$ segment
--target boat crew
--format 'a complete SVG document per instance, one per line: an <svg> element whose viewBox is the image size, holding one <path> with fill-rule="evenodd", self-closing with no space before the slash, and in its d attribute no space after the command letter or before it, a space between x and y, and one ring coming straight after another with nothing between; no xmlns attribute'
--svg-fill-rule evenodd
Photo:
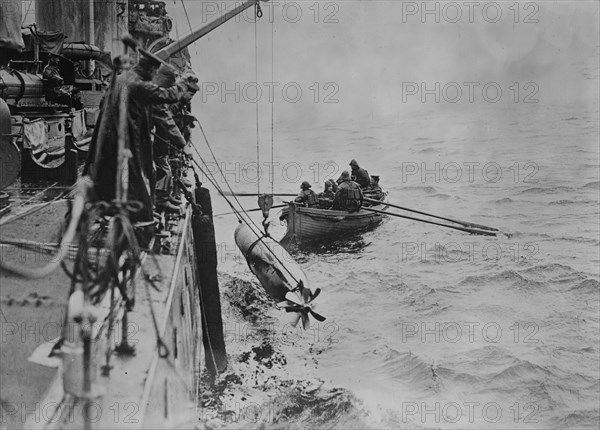
<svg viewBox="0 0 600 430"><path fill-rule="evenodd" d="M379 184L379 176L375 175L371 175L371 183L369 187L364 191L364 194L373 199L380 200L383 196L383 192Z"/></svg>
<svg viewBox="0 0 600 430"><path fill-rule="evenodd" d="M358 211L362 205L363 201L363 194L359 185L352 180L348 171L343 171L338 181L339 187L334 199L332 209L337 210L346 210L352 212Z"/></svg>
<svg viewBox="0 0 600 430"><path fill-rule="evenodd" d="M301 190L297 197L293 200L297 203L300 203L309 208L314 208L319 206L319 201L317 196L315 192L311 190L311 184L307 181L303 181L301 185Z"/></svg>
<svg viewBox="0 0 600 430"><path fill-rule="evenodd" d="M338 187L336 182L331 179L324 182L324 191L317 195L319 203L319 207L322 209L330 209L332 205L334 197Z"/></svg>
<svg viewBox="0 0 600 430"><path fill-rule="evenodd" d="M355 159L352 159L350 163L351 171L351 179L359 185L361 189L365 189L371 184L371 180L368 173L365 169L360 168L360 167Z"/></svg>

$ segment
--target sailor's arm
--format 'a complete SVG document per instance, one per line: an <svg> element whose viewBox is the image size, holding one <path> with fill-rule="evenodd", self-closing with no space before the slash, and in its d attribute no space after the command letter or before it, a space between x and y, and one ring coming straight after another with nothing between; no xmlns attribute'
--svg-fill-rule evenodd
<svg viewBox="0 0 600 430"><path fill-rule="evenodd" d="M153 121L159 135L164 138L168 138L170 142L180 150L184 148L186 144L186 142L172 116L170 109L163 104L153 106Z"/></svg>

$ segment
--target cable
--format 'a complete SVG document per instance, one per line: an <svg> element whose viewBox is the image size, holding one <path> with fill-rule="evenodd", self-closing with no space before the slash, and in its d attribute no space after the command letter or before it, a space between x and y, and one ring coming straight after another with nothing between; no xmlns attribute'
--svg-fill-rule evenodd
<svg viewBox="0 0 600 430"><path fill-rule="evenodd" d="M274 93L271 99L271 167L273 170L274 162ZM274 16L271 16L271 80L272 86L274 81ZM271 185L271 195L275 194L274 193L274 172L270 173Z"/></svg>
<svg viewBox="0 0 600 430"><path fill-rule="evenodd" d="M257 98L255 103L256 121L256 147L257 169L257 191L260 196L260 157L259 132L259 103ZM258 89L258 49L257 28L257 24L258 18L255 14L254 23L254 38L255 52L254 50L255 58L255 82Z"/></svg>
<svg viewBox="0 0 600 430"><path fill-rule="evenodd" d="M60 246L58 250L57 257L52 259L47 265L37 268L26 267L21 265L0 259L0 269L31 279L39 279L47 276L59 267L64 258L68 255L70 244L75 238L78 228L80 220L85 212L85 207L89 191L86 186L85 182L81 181L79 187L79 191L73 202L73 206L69 223L67 228L60 242Z"/></svg>
<svg viewBox="0 0 600 430"><path fill-rule="evenodd" d="M183 0L181 0L181 3L186 16L186 17L190 31L191 34L193 31L190 19L188 14L187 9ZM198 56L198 50L197 52L195 41L193 45L194 45L196 56Z"/></svg>
<svg viewBox="0 0 600 430"><path fill-rule="evenodd" d="M203 127L199 120L196 120L199 126L209 150L218 169L222 176L225 183L232 194L235 200L242 210L244 214L250 222L244 220L244 222L258 239L261 240L264 236L257 233L254 228L259 231L261 230L247 213L235 194L221 169L203 128ZM271 248L267 246L264 246L286 271L297 284L300 282L296 278L279 258ZM206 165L197 148L192 145L202 162ZM228 200L219 186L217 189L227 202ZM236 211L232 204L228 202L232 210ZM209 171L210 175L214 178L213 173ZM240 219L240 212L238 212L238 219Z"/></svg>
<svg viewBox="0 0 600 430"><path fill-rule="evenodd" d="M21 25L24 25L25 21L26 21L27 17L29 14L31 7L34 2L33 0L30 0L27 10L23 17Z"/></svg>

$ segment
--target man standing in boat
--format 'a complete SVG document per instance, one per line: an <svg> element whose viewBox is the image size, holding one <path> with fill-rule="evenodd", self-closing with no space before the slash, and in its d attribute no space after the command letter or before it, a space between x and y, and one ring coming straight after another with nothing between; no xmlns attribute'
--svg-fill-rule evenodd
<svg viewBox="0 0 600 430"><path fill-rule="evenodd" d="M307 207L312 208L318 207L318 198L315 192L310 189L313 186L307 181L303 181L301 185L301 190L297 197L293 200L297 203L302 204Z"/></svg>
<svg viewBox="0 0 600 430"><path fill-rule="evenodd" d="M338 180L339 186L338 190L335 195L332 209L337 210L344 210L354 212L359 210L363 203L363 194L359 185L352 180L348 171L344 171Z"/></svg>
<svg viewBox="0 0 600 430"><path fill-rule="evenodd" d="M371 180L368 173L365 169L360 168L360 167L355 159L352 159L350 163L352 175L351 174L351 179L359 185L361 189L365 189L371 184Z"/></svg>

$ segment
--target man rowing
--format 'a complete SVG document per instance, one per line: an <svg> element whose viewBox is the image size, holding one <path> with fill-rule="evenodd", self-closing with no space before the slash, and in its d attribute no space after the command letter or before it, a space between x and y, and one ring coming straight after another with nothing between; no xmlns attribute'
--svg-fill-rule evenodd
<svg viewBox="0 0 600 430"><path fill-rule="evenodd" d="M350 163L351 171L351 179L359 185L361 189L367 188L371 184L371 180L368 173L365 169L360 168L360 167L355 159L352 159Z"/></svg>
<svg viewBox="0 0 600 430"><path fill-rule="evenodd" d="M344 171L341 175L337 182L338 182L339 186L334 198L332 210L344 210L354 212L359 210L363 203L363 194L359 185L352 180L348 171Z"/></svg>
<svg viewBox="0 0 600 430"><path fill-rule="evenodd" d="M310 189L313 186L307 181L303 181L301 185L301 191L297 196L294 201L303 205L310 208L318 207L319 202L316 193Z"/></svg>
<svg viewBox="0 0 600 430"><path fill-rule="evenodd" d="M383 196L383 192L379 184L379 176L375 175L371 175L371 183L364 191L365 196L377 200L381 200Z"/></svg>

